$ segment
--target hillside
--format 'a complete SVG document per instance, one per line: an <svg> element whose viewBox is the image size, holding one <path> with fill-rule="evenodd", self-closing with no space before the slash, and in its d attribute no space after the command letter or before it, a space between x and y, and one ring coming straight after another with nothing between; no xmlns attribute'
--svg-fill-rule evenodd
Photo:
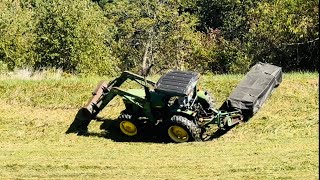
<svg viewBox="0 0 320 180"><path fill-rule="evenodd" d="M101 122L92 122L89 127L90 135L86 136L67 135L64 133L72 121L79 107L85 103L94 87L103 78L77 78L73 77L57 79L33 80L26 80L6 78L0 78L0 162L0 179L22 178L87 179L319 179L318 165L319 149L319 87L318 80L320 76L316 73L290 73L284 75L282 84L275 91L259 112L246 123L240 124L221 137L212 141L176 144L170 143L144 142L118 142L106 137L106 132L99 129ZM206 75L201 77L201 86L215 96L217 101L217 107L221 104L243 76L239 75ZM122 107L120 99L115 99L103 114L108 118L115 118Z"/></svg>

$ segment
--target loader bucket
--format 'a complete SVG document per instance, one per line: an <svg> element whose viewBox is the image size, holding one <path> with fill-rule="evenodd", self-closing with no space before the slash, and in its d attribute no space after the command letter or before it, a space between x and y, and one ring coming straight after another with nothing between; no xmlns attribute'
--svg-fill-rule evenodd
<svg viewBox="0 0 320 180"><path fill-rule="evenodd" d="M106 82L105 81L101 81L92 93L93 96L89 99L86 105L79 109L79 110L76 115L74 120L66 132L67 134L72 133L74 133L83 134L87 132L87 128L90 122L96 115L99 111L99 107L101 103L100 99L102 96L104 88L108 86Z"/></svg>
<svg viewBox="0 0 320 180"><path fill-rule="evenodd" d="M231 94L227 99L222 105L219 110L229 111L240 110L244 116L245 120L247 120L256 113L262 106L267 99L271 94L276 87L281 83L282 79L282 68L274 65L259 62L251 68L244 78L231 93Z"/></svg>
<svg viewBox="0 0 320 180"><path fill-rule="evenodd" d="M74 120L66 132L66 134L73 133L79 133L77 134L81 135L87 132L87 128L92 118L92 114L89 112L87 108L81 108L77 113L75 118Z"/></svg>

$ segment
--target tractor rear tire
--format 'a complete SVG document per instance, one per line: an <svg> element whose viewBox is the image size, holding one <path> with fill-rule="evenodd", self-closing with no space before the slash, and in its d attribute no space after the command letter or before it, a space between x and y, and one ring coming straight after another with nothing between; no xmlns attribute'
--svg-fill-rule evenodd
<svg viewBox="0 0 320 180"><path fill-rule="evenodd" d="M201 141L201 136L200 138L201 130L194 122L190 120L185 117L178 115L173 115L169 121L168 128L167 127L169 138L174 142L179 143L191 141Z"/></svg>
<svg viewBox="0 0 320 180"><path fill-rule="evenodd" d="M139 123L134 119L133 115L124 113L118 117L118 124L121 132L126 135L129 136L136 136L139 132Z"/></svg>

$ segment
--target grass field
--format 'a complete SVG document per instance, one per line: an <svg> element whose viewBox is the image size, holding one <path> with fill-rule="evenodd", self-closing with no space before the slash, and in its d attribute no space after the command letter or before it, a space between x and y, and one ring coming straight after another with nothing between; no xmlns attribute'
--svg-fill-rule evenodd
<svg viewBox="0 0 320 180"><path fill-rule="evenodd" d="M22 80L18 78L0 77L0 178L5 179L128 179L293 179L319 179L319 87L318 80L320 76L316 73L292 73L284 75L282 84L275 91L263 107L249 122L240 124L221 137L208 142L196 142L179 144L150 142L118 142L106 136L104 131L99 128L101 122L92 122L89 127L90 136L79 136L72 134L65 134L77 111L87 100L95 86L102 78L74 78L76 77L37 80L37 79ZM201 86L216 97L218 107L222 103L243 76L239 75L206 75L201 78ZM103 113L108 118L115 118L123 108L120 99L115 99Z"/></svg>

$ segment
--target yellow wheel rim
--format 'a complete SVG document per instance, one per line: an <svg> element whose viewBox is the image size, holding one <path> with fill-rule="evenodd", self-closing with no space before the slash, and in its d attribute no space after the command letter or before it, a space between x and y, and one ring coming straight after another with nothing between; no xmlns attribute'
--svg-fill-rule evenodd
<svg viewBox="0 0 320 180"><path fill-rule="evenodd" d="M187 131L181 127L176 125L172 125L174 126L170 126L168 130L168 134L171 139L176 142L187 142L189 140L189 136Z"/></svg>
<svg viewBox="0 0 320 180"><path fill-rule="evenodd" d="M137 129L136 127L132 122L128 121L122 121L120 124L120 130L125 134L129 136L133 136L137 134Z"/></svg>

